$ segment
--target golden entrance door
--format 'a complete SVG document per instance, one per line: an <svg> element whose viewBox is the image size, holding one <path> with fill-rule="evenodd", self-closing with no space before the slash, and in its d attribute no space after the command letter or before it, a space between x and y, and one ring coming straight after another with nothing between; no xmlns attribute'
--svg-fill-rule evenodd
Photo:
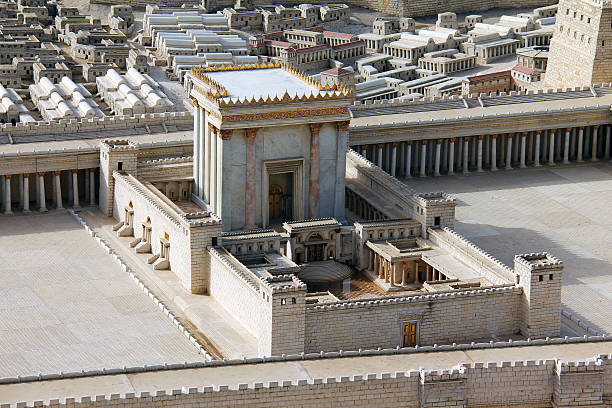
<svg viewBox="0 0 612 408"><path fill-rule="evenodd" d="M275 219L281 217L282 206L283 192L282 188L278 185L272 184L269 191L269 219Z"/></svg>
<svg viewBox="0 0 612 408"><path fill-rule="evenodd" d="M405 323L403 326L403 337L402 346L407 347L416 345L417 329L417 322L411 323Z"/></svg>

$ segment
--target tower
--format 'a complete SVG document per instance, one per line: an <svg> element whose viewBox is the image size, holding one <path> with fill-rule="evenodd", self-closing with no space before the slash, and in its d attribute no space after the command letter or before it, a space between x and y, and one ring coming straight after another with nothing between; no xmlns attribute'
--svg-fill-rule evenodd
<svg viewBox="0 0 612 408"><path fill-rule="evenodd" d="M225 231L266 227L286 221L327 217L344 218L345 163L348 138L349 107L353 100L351 91L341 86L324 86L292 68L271 64L195 69L191 75L193 83L191 94L195 106L194 125L194 162L195 200L222 218Z"/></svg>
<svg viewBox="0 0 612 408"><path fill-rule="evenodd" d="M561 261L547 253L534 253L514 256L514 270L517 276L517 284L523 288L523 296L521 316L521 331L524 336L531 337L554 337L560 334L562 270L564 265Z"/></svg>
<svg viewBox="0 0 612 408"><path fill-rule="evenodd" d="M546 74L544 82L546 88L564 88L584 86L612 81L612 4L607 0L560 0L556 17L556 24L554 34L550 46L550 50Z"/></svg>

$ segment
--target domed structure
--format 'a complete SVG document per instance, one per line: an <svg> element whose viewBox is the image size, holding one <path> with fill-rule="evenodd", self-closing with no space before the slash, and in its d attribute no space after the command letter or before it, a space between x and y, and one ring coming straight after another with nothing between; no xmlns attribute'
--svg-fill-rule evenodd
<svg viewBox="0 0 612 408"><path fill-rule="evenodd" d="M352 267L332 260L325 261L321 261L313 262L303 265L302 269L298 276L301 280L307 283L326 283L339 282L351 277L354 271Z"/></svg>

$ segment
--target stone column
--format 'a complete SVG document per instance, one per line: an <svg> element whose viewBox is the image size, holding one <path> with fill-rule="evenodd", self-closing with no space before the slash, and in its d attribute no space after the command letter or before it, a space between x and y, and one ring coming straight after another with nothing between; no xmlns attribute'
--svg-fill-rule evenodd
<svg viewBox="0 0 612 408"><path fill-rule="evenodd" d="M397 148L399 143L392 143L391 159L391 163L390 174L394 177L396 176L397 156Z"/></svg>
<svg viewBox="0 0 612 408"><path fill-rule="evenodd" d="M383 158L384 148L384 144L378 144L377 147L377 156L376 165L382 169L383 169Z"/></svg>
<svg viewBox="0 0 612 408"><path fill-rule="evenodd" d="M55 195L55 204L57 209L62 209L63 207L62 201L61 180L61 171L55 171L54 173Z"/></svg>
<svg viewBox="0 0 612 408"><path fill-rule="evenodd" d="M578 136L577 157L577 162L583 162L583 155L584 135L584 127L580 127L578 132Z"/></svg>
<svg viewBox="0 0 612 408"><path fill-rule="evenodd" d="M257 129L246 129L245 133L246 139L246 170L245 174L246 180L245 209L245 226L244 228L248 230L255 229L255 203L256 199L255 195L256 179L256 168L255 145Z"/></svg>
<svg viewBox="0 0 612 408"><path fill-rule="evenodd" d="M200 196L199 191L204 188L199 183L200 177L199 172L204 170L200 168L201 143L202 141L201 133L202 125L200 120L199 107L196 99L191 99L194 105L193 112L194 118L193 141L193 178L196 184L196 195Z"/></svg>
<svg viewBox="0 0 612 408"><path fill-rule="evenodd" d="M409 178L410 176L411 178L412 154L412 141L407 141L406 144L406 149L405 170L405 177Z"/></svg>
<svg viewBox="0 0 612 408"><path fill-rule="evenodd" d="M541 131L536 131L535 137L534 156L534 167L539 167L541 166L540 161L540 145Z"/></svg>
<svg viewBox="0 0 612 408"><path fill-rule="evenodd" d="M217 188L216 192L217 204L216 206L217 210L217 215L222 218L223 216L222 210L223 208L223 152L224 142L230 140L233 134L233 130L229 129L220 130L219 138L216 140L217 144L217 169L216 173L217 181ZM318 189L318 183L317 186Z"/></svg>
<svg viewBox="0 0 612 408"><path fill-rule="evenodd" d="M89 170L89 176L90 180L89 187L90 188L89 195L89 202L91 206L95 206L96 202L96 198L95 179L95 168Z"/></svg>
<svg viewBox="0 0 612 408"><path fill-rule="evenodd" d="M519 167L523 169L527 166L525 158L526 158L527 148L527 138L528 132L524 132L521 136L521 155Z"/></svg>
<svg viewBox="0 0 612 408"><path fill-rule="evenodd" d="M611 125L607 125L605 126L606 130L606 134L604 146L604 159L606 160L610 159L610 154L611 154L610 150L611 132Z"/></svg>
<svg viewBox="0 0 612 408"><path fill-rule="evenodd" d="M548 165L553 166L555 165L555 131L556 130L553 129L549 130L549 150Z"/></svg>
<svg viewBox="0 0 612 408"><path fill-rule="evenodd" d="M572 128L567 128L565 134L564 146L563 155L563 163L565 164L569 164L570 147L571 129Z"/></svg>
<svg viewBox="0 0 612 408"><path fill-rule="evenodd" d="M441 152L441 145L444 141L441 139L437 139L436 142L435 155L434 176L440 176L440 172Z"/></svg>
<svg viewBox="0 0 612 408"><path fill-rule="evenodd" d="M45 172L39 172L38 175L38 193L40 208L40 212L44 212L48 211L46 207L45 186L44 182L44 178Z"/></svg>
<svg viewBox="0 0 612 408"><path fill-rule="evenodd" d="M341 185L344 186L344 181L346 177L346 153L348 149L349 131L349 121L343 121L339 122L336 122L337 134L337 141L336 162L335 177L338 184L341 180ZM346 205L345 201L346 199L345 188L336 189L334 203L334 217L340 219L344 217Z"/></svg>
<svg viewBox="0 0 612 408"><path fill-rule="evenodd" d="M201 193L201 197L204 201L206 203L210 205L213 200L212 192L214 187L214 180L211 178L214 171L212 164L215 159L213 155L215 131L214 127L210 126L206 123L202 123L203 130L204 148L202 154L202 159L203 167L202 172L200 175L203 182L203 190Z"/></svg>
<svg viewBox="0 0 612 408"><path fill-rule="evenodd" d="M594 127L593 125L592 138L592 148L591 161L597 161L598 140L598 135L600 126L599 125L595 125Z"/></svg>
<svg viewBox="0 0 612 408"><path fill-rule="evenodd" d="M368 147L367 145L363 145L361 149L361 155L365 158L367 159L367 153Z"/></svg>
<svg viewBox="0 0 612 408"><path fill-rule="evenodd" d="M454 155L456 138L452 137L449 141L448 162L448 175L453 175L454 173Z"/></svg>
<svg viewBox="0 0 612 408"><path fill-rule="evenodd" d="M480 134L477 138L477 172L483 172L483 142L484 136Z"/></svg>
<svg viewBox="0 0 612 408"><path fill-rule="evenodd" d="M23 174L23 211L26 212L30 212L29 203L30 200L29 195L29 175L30 174L27 173Z"/></svg>
<svg viewBox="0 0 612 408"><path fill-rule="evenodd" d="M322 124L318 123L310 124L311 137L310 152L310 167L309 190L309 218L313 219L318 217L319 189L320 155L320 145L319 136Z"/></svg>
<svg viewBox="0 0 612 408"><path fill-rule="evenodd" d="M211 210L216 213L217 211L216 206L217 202L217 134L218 130L211 126L208 142L209 152L207 155L207 166L209 169L205 177L208 182L208 203Z"/></svg>
<svg viewBox="0 0 612 408"><path fill-rule="evenodd" d="M512 148L513 134L511 133L507 135L506 158L505 169L508 170L512 169L511 163L512 161Z"/></svg>
<svg viewBox="0 0 612 408"><path fill-rule="evenodd" d="M79 198L78 175L78 170L73 168L72 173L73 197L73 206L75 207L80 207Z"/></svg>
<svg viewBox="0 0 612 408"><path fill-rule="evenodd" d="M463 140L463 168L462 173L464 174L468 174L469 172L469 144L470 138L468 137L464 137Z"/></svg>
<svg viewBox="0 0 612 408"><path fill-rule="evenodd" d="M4 178L5 187L4 190L4 214L12 214L11 192L11 175L5 175Z"/></svg>
<svg viewBox="0 0 612 408"><path fill-rule="evenodd" d="M497 147L496 145L497 135L491 135L491 171L496 171L498 170L497 165Z"/></svg>
<svg viewBox="0 0 612 408"><path fill-rule="evenodd" d="M428 141L426 140L422 140L421 143L421 151L420 172L419 176L421 177L425 177L426 175L426 165L427 151L427 147Z"/></svg>

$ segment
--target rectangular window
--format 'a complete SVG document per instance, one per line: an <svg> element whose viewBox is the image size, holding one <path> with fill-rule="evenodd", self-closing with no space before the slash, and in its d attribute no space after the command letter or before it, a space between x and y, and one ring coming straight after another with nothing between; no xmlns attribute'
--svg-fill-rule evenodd
<svg viewBox="0 0 612 408"><path fill-rule="evenodd" d="M119 161L121 162L118 162L118 169L120 172L123 168L123 162Z"/></svg>
<svg viewBox="0 0 612 408"><path fill-rule="evenodd" d="M442 217L438 216L434 218L434 225L436 226L440 226L441 224L441 218Z"/></svg>

